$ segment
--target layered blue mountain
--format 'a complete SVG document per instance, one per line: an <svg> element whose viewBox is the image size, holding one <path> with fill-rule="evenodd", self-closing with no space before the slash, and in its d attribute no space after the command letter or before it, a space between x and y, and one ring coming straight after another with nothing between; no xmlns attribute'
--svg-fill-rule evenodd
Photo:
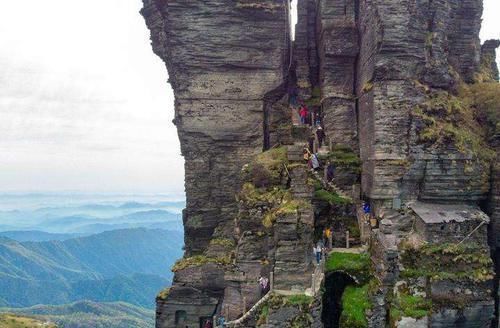
<svg viewBox="0 0 500 328"><path fill-rule="evenodd" d="M141 308L124 302L103 303L99 303L88 301L80 301L71 304L54 306L46 305L39 305L31 307L19 309L14 309L10 308L0 309L1 312L17 313L21 315L35 316L56 323L58 327L73 328L122 328L126 327L143 328L149 328L154 327L154 310Z"/></svg>
<svg viewBox="0 0 500 328"><path fill-rule="evenodd" d="M170 267L182 254L183 237L181 232L156 229L137 228L111 231L85 237L38 242L20 242L0 236L0 307L24 307L40 304L63 304L84 299L109 302L122 301L146 307L153 307L155 292L170 284L171 276Z"/></svg>

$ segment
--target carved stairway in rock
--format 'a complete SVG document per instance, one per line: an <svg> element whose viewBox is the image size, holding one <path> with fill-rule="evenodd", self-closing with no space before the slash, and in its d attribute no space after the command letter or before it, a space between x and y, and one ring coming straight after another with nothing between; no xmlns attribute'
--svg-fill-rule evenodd
<svg viewBox="0 0 500 328"><path fill-rule="evenodd" d="M273 292L269 292L263 297L255 304L252 306L250 310L249 310L239 318L235 320L228 322L223 326L226 327L235 328L238 327L245 327L244 323L249 319L256 314L259 309L264 305L266 301L270 299L273 294ZM221 326L217 326L215 327L219 327Z"/></svg>

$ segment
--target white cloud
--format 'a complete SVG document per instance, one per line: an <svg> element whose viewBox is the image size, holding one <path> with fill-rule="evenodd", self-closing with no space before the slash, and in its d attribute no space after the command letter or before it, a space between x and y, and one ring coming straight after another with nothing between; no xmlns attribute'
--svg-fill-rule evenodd
<svg viewBox="0 0 500 328"><path fill-rule="evenodd" d="M141 1L105 0L49 0L45 1L27 0L23 1L0 2L0 126L0 184L3 190L72 190L97 191L183 191L183 162L175 128L171 122L173 117L173 95L166 81L168 77L163 63L152 52L149 42L149 33L139 12Z"/></svg>

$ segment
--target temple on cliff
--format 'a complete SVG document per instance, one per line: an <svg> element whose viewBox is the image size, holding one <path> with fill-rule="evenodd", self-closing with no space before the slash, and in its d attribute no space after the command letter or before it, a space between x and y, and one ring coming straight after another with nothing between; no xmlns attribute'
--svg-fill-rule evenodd
<svg viewBox="0 0 500 328"><path fill-rule="evenodd" d="M175 96L175 120L185 161L187 206L183 214L185 233L185 255L173 268L175 275L172 287L161 292L157 297L156 328L204 327L207 321L223 316L231 327L498 327L498 258L500 243L500 181L498 161L498 128L488 126L491 120L481 110L478 92L497 88L498 72L494 58L500 42L492 39L481 45L479 37L483 9L481 0L298 0L298 21L292 41L290 1L286 0L144 0L143 15L150 30L153 50L166 64ZM310 127L293 124L289 103L290 86L319 115L328 140L318 151L321 162L336 165L334 181L327 181L320 172L312 173L303 159L303 149L315 131ZM314 265L312 249L327 226L333 228L333 246L322 265ZM260 276L272 278L271 292L263 298L257 282ZM371 204L368 219L362 209L362 201Z"/></svg>

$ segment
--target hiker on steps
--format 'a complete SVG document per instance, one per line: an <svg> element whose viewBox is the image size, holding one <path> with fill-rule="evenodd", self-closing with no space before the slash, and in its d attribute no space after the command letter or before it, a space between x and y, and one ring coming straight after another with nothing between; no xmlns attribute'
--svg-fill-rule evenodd
<svg viewBox="0 0 500 328"><path fill-rule="evenodd" d="M316 261L316 264L319 265L321 261L321 249L317 244L315 247L313 243L313 253L315 257Z"/></svg>
<svg viewBox="0 0 500 328"><path fill-rule="evenodd" d="M325 241L324 244L328 246L328 249L331 249L332 247L332 229L329 227L327 227L324 231L324 237Z"/></svg>
<svg viewBox="0 0 500 328"><path fill-rule="evenodd" d="M306 123L307 125L307 118L309 114L308 110L305 104L302 103L301 106L299 113L301 119L301 123L305 125Z"/></svg>
<svg viewBox="0 0 500 328"><path fill-rule="evenodd" d="M296 108L298 105L298 91L296 87L294 86L290 86L288 91L289 95L290 103L292 106L292 107Z"/></svg>
<svg viewBox="0 0 500 328"><path fill-rule="evenodd" d="M327 164L326 175L326 179L328 183L332 182L334 178L335 174L335 167L333 163L329 161Z"/></svg>
<svg viewBox="0 0 500 328"><path fill-rule="evenodd" d="M304 147L303 152L303 157L304 161L308 164L309 168L311 168L311 158L312 154L309 149L310 148Z"/></svg>
<svg viewBox="0 0 500 328"><path fill-rule="evenodd" d="M320 163L317 154L312 154L311 159L311 164L312 168L314 171L318 171L320 168Z"/></svg>
<svg viewBox="0 0 500 328"><path fill-rule="evenodd" d="M269 291L269 279L261 276L258 281L259 283L260 288L261 292L261 297L265 296Z"/></svg>
<svg viewBox="0 0 500 328"><path fill-rule="evenodd" d="M321 148L323 144L324 138L325 140L325 133L322 127L320 126L319 126L316 131L316 136L318 143L319 148Z"/></svg>

